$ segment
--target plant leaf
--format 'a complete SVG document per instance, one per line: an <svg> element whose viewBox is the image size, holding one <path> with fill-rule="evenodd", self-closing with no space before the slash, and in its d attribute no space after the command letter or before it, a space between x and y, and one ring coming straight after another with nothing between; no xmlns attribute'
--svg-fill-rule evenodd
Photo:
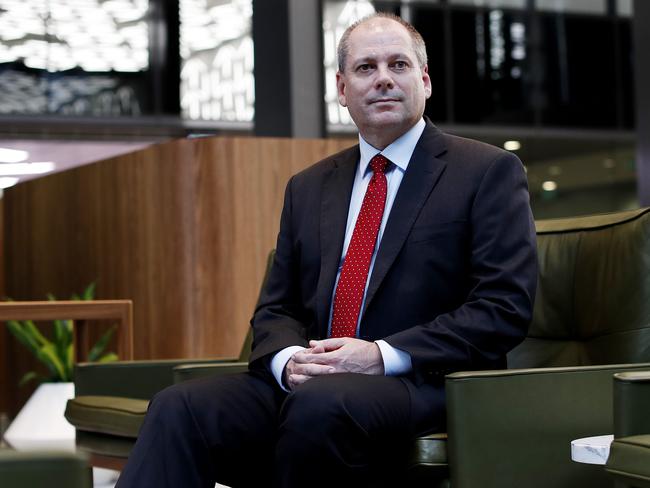
<svg viewBox="0 0 650 488"><path fill-rule="evenodd" d="M39 347L37 342L24 330L22 325L20 322L13 320L9 320L7 323L7 327L12 334L35 355Z"/></svg>
<svg viewBox="0 0 650 488"><path fill-rule="evenodd" d="M47 366L52 373L54 378L60 381L68 381L69 379L66 373L65 368L59 357L57 355L53 344L49 344L41 347L37 352L37 358Z"/></svg>
<svg viewBox="0 0 650 488"><path fill-rule="evenodd" d="M97 362L102 363L117 361L118 359L118 355L113 352L109 352L100 357Z"/></svg>
<svg viewBox="0 0 650 488"><path fill-rule="evenodd" d="M49 302L50 301L56 301L56 297L51 293L47 293L46 296Z"/></svg>
<svg viewBox="0 0 650 488"><path fill-rule="evenodd" d="M39 382L42 382L46 378L34 371L31 371L23 375L18 384L19 387L21 387L33 380L39 380Z"/></svg>
<svg viewBox="0 0 650 488"><path fill-rule="evenodd" d="M93 300L95 294L96 282L91 282L88 286L84 291L82 295L81 300Z"/></svg>
<svg viewBox="0 0 650 488"><path fill-rule="evenodd" d="M66 371L69 377L72 378L74 369L74 346L71 342L67 348L66 353L66 357L65 361Z"/></svg>
<svg viewBox="0 0 650 488"><path fill-rule="evenodd" d="M113 325L105 332L95 344L92 348L88 354L88 361L90 362L97 361L101 355L114 334L117 327L116 325Z"/></svg>
<svg viewBox="0 0 650 488"><path fill-rule="evenodd" d="M35 341L41 346L53 343L45 337L41 333L31 320L27 320L22 322L24 331L32 336Z"/></svg>

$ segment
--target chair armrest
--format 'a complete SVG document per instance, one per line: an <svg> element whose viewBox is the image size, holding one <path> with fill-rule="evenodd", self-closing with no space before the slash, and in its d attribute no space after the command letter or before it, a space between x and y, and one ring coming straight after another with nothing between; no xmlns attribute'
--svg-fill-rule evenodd
<svg viewBox="0 0 650 488"><path fill-rule="evenodd" d="M209 363L187 364L176 366L173 370L174 383L179 383L185 381L216 375L240 373L244 372L248 370L248 362L225 362L223 363Z"/></svg>
<svg viewBox="0 0 650 488"><path fill-rule="evenodd" d="M6 449L0 449L0 479L3 488L18 488L42 486L59 486L69 488L92 488L92 473L86 456L80 453L33 451L23 452Z"/></svg>
<svg viewBox="0 0 650 488"><path fill-rule="evenodd" d="M646 487L650 488L650 435L640 435L620 438L613 440L610 449L610 454L606 466L607 472L615 478L623 486L638 487L636 488Z"/></svg>
<svg viewBox="0 0 650 488"><path fill-rule="evenodd" d="M614 375L614 437L625 437L640 434L650 434L650 371L618 373Z"/></svg>
<svg viewBox="0 0 650 488"><path fill-rule="evenodd" d="M197 359L183 359L126 361L118 361L110 363L80 363L75 366L74 374L75 396L117 396L149 400L156 393L164 388L173 384L173 368L181 364L204 363L223 363L235 361L235 358Z"/></svg>
<svg viewBox="0 0 650 488"><path fill-rule="evenodd" d="M452 483L455 488L522 486L537 488L579 486L602 487L609 483L602 469L594 470L592 466L573 463L570 458L570 441L577 438L611 433L613 428L612 415L612 374L622 371L648 369L649 363L583 367L528 369L454 373L446 377L450 470Z"/></svg>

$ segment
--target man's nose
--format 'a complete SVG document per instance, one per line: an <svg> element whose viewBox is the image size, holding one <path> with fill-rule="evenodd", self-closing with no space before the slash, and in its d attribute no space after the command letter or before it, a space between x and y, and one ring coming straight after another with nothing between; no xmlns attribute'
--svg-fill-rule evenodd
<svg viewBox="0 0 650 488"><path fill-rule="evenodd" d="M375 89L392 89L394 85L394 82L392 78L392 74L388 68L389 67L384 67L380 66L377 70L377 76L375 82Z"/></svg>

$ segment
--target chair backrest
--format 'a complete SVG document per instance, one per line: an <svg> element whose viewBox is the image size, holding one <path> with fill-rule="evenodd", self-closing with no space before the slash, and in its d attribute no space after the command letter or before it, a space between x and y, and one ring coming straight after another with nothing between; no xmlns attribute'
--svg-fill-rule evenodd
<svg viewBox="0 0 650 488"><path fill-rule="evenodd" d="M249 327L249 329L243 345L239 356L238 361L243 362L248 362L251 352L253 338L253 334L252 327ZM271 250L267 258L265 273L261 284L260 289L258 296L258 301L264 287L269 276L269 274L274 258L275 254L275 250Z"/></svg>
<svg viewBox="0 0 650 488"><path fill-rule="evenodd" d="M527 338L508 355L508 367L515 368L569 366L646 362L650 362L650 208L631 211L566 219L541 220L536 222L539 265L539 279L532 323Z"/></svg>

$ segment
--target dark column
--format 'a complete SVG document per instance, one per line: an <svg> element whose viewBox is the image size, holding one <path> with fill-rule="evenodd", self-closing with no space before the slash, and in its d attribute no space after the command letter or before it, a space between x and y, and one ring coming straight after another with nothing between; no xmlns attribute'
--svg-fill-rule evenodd
<svg viewBox="0 0 650 488"><path fill-rule="evenodd" d="M636 100L635 104L636 110L637 156L636 161L637 169L639 201L642 206L650 206L650 57L649 53L650 47L650 2L646 0L634 0L634 52L636 95Z"/></svg>
<svg viewBox="0 0 650 488"><path fill-rule="evenodd" d="M157 115L178 115L180 111L180 69L179 4L178 0L159 0L150 2L149 7L149 59L150 65L149 72L153 94L153 112Z"/></svg>
<svg viewBox="0 0 650 488"><path fill-rule="evenodd" d="M259 136L302 137L322 137L324 133L322 62L322 24L319 0L253 0L253 31L255 66L255 134Z"/></svg>

